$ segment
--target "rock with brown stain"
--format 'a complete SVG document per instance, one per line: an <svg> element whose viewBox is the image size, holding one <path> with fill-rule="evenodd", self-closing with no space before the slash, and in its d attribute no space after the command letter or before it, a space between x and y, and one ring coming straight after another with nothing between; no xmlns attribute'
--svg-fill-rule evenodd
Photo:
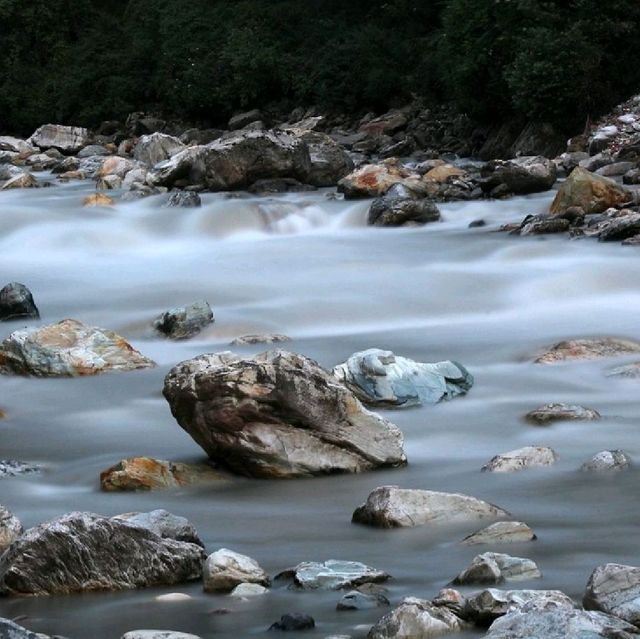
<svg viewBox="0 0 640 639"><path fill-rule="evenodd" d="M93 193L83 199L83 206L88 207L105 207L112 206L114 202L113 198L102 193Z"/></svg>
<svg viewBox="0 0 640 639"><path fill-rule="evenodd" d="M640 352L640 343L636 341L617 338L607 337L605 338L592 338L568 340L556 344L539 355L534 361L541 364L548 364L576 360L589 360L616 357Z"/></svg>
<svg viewBox="0 0 640 639"><path fill-rule="evenodd" d="M426 187L419 175L415 174L400 166L393 159L377 164L368 164L360 167L342 179L338 184L338 191L344 194L347 199L378 197L382 196L394 185L401 184L413 190L417 188L426 193Z"/></svg>

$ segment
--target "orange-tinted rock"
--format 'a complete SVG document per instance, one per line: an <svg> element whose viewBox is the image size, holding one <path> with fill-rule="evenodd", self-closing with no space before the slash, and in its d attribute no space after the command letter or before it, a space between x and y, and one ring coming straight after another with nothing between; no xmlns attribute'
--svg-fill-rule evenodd
<svg viewBox="0 0 640 639"><path fill-rule="evenodd" d="M590 360L625 355L640 352L640 343L635 341L615 338L595 338L593 339L580 339L563 341L553 346L534 359L536 363L548 364L573 360Z"/></svg>
<svg viewBox="0 0 640 639"><path fill-rule="evenodd" d="M83 202L83 206L88 207L98 207L111 206L114 204L114 200L110 197L102 193L94 193L84 198Z"/></svg>
<svg viewBox="0 0 640 639"><path fill-rule="evenodd" d="M338 184L338 191L344 194L347 199L378 197L384 195L394 184L402 184L413 190L418 189L425 192L425 186L419 175L413 173L399 166L393 161L389 161L379 164L371 164L360 167L342 179Z"/></svg>
<svg viewBox="0 0 640 639"><path fill-rule="evenodd" d="M465 171L450 164L443 164L435 167L426 173L424 177L428 180L439 183L443 183L453 177L461 177L466 175Z"/></svg>

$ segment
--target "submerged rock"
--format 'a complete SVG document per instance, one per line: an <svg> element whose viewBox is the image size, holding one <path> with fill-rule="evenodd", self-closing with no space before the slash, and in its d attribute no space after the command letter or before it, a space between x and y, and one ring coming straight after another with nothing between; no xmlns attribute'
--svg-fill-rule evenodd
<svg viewBox="0 0 640 639"><path fill-rule="evenodd" d="M271 581L268 575L254 559L227 549L223 548L208 556L205 563L203 571L204 591L209 592L229 592L241 584L258 584L266 587L270 585Z"/></svg>
<svg viewBox="0 0 640 639"><path fill-rule="evenodd" d="M618 471L625 470L631 466L632 462L631 458L623 450L608 450L599 452L581 466L581 470L591 472Z"/></svg>
<svg viewBox="0 0 640 639"><path fill-rule="evenodd" d="M390 578L389 574L358 562L334 560L329 560L322 563L314 562L303 562L292 568L277 575L276 579L291 579L295 588L303 590L336 590L356 587L363 584L384 582Z"/></svg>
<svg viewBox="0 0 640 639"><path fill-rule="evenodd" d="M231 352L205 355L179 364L165 378L164 394L177 421L211 457L238 473L255 477L282 478L308 476L340 472L361 472L380 467L398 466L406 463L401 432L394 425L364 408L353 394L310 358L284 351L270 351L245 360Z"/></svg>
<svg viewBox="0 0 640 639"><path fill-rule="evenodd" d="M354 511L352 520L356 523L360 523L384 528L407 527L430 524L445 524L508 517L509 513L493 505L473 497L460 494L411 489L403 489L393 486L384 486L375 489L368 497L366 502Z"/></svg>
<svg viewBox="0 0 640 639"><path fill-rule="evenodd" d="M269 592L268 588L259 584L251 583L241 583L232 590L230 594L231 597L243 598L247 598L264 595Z"/></svg>
<svg viewBox="0 0 640 639"><path fill-rule="evenodd" d="M371 226L391 226L395 227L409 225L422 225L440 220L441 216L440 211L434 201L428 199L417 197L400 183L391 187L386 194L374 200L369 210L367 224Z"/></svg>
<svg viewBox="0 0 640 639"><path fill-rule="evenodd" d="M604 374L608 377L616 377L632 379L636 379L640 378L640 362L637 362L630 364L612 368Z"/></svg>
<svg viewBox="0 0 640 639"><path fill-rule="evenodd" d="M231 342L230 346L242 346L260 344L283 343L291 341L291 338L285 335L277 334L252 334L242 336L235 339Z"/></svg>
<svg viewBox="0 0 640 639"><path fill-rule="evenodd" d="M590 421L599 420L601 416L596 410L578 405L573 405L562 403L551 403L540 407L526 414L525 419L532 424L543 426L558 421Z"/></svg>
<svg viewBox="0 0 640 639"><path fill-rule="evenodd" d="M46 595L103 590L120 590L180 583L201 578L204 553L198 545L162 538L143 528L133 527L115 519L109 519L95 514L74 512L28 530L0 557L0 593L7 595Z"/></svg>
<svg viewBox="0 0 640 639"><path fill-rule="evenodd" d="M31 292L25 285L15 282L8 284L0 290L0 321L5 321L19 319L39 319L40 315L35 303Z"/></svg>
<svg viewBox="0 0 640 639"><path fill-rule="evenodd" d="M402 357L396 356L390 351L383 351L379 349L371 349L353 354L346 362L335 367L333 371L336 378L347 386L364 403L376 406L392 405L405 407L424 404L433 404L466 393L473 385L473 377L462 365L449 361L433 364L421 363Z"/></svg>
<svg viewBox="0 0 640 639"><path fill-rule="evenodd" d="M589 360L621 356L640 352L640 343L636 341L609 337L601 338L567 340L559 343L546 350L535 359L535 363L547 364L575 360Z"/></svg>
<svg viewBox="0 0 640 639"><path fill-rule="evenodd" d="M187 306L174 308L165 312L155 319L153 323L154 329L159 333L171 339L188 339L197 335L205 328L214 322L214 317L213 312L208 302L201 300Z"/></svg>
<svg viewBox="0 0 640 639"><path fill-rule="evenodd" d="M103 193L96 193L86 196L83 200L83 207L108 207L114 205L114 200L109 196Z"/></svg>
<svg viewBox="0 0 640 639"><path fill-rule="evenodd" d="M196 208L201 206L201 199L198 193L191 191L174 191L169 194L169 197L164 206L168 208L173 208L177 207L186 208Z"/></svg>
<svg viewBox="0 0 640 639"><path fill-rule="evenodd" d="M474 557L470 565L455 578L452 583L456 585L485 584L499 584L505 581L517 581L541 578L542 574L535 563L531 559L516 557L500 553L488 552Z"/></svg>
<svg viewBox="0 0 640 639"><path fill-rule="evenodd" d="M518 543L532 541L537 538L532 529L523 522L505 521L495 523L464 538L461 543L468 545L507 543Z"/></svg>
<svg viewBox="0 0 640 639"><path fill-rule="evenodd" d="M130 526L142 528L150 531L159 537L199 545L197 546L205 547L200 539L195 528L191 522L184 517L178 516L160 508L149 512L133 512L120 514L112 518L114 521L121 522Z"/></svg>
<svg viewBox="0 0 640 639"><path fill-rule="evenodd" d="M146 630L136 630L128 632L121 637L121 639L202 639L198 636L191 634L167 630Z"/></svg>
<svg viewBox="0 0 640 639"><path fill-rule="evenodd" d="M482 467L482 471L497 472L513 472L527 469L532 467L547 466L556 462L558 458L557 454L551 448L527 446L522 448L507 452L493 457L486 465Z"/></svg>
<svg viewBox="0 0 640 639"><path fill-rule="evenodd" d="M75 320L68 319L55 324L36 329L28 329L15 331L0 344L0 373L5 374L11 373L41 377L67 377L91 375L112 371L126 371L154 367L155 363L138 352L122 337L111 331L86 326Z"/></svg>
<svg viewBox="0 0 640 639"><path fill-rule="evenodd" d="M298 631L311 629L315 627L315 620L310 615L299 613L288 613L281 617L280 621L273 623L268 630L289 631Z"/></svg>
<svg viewBox="0 0 640 639"><path fill-rule="evenodd" d="M374 608L390 606L390 603L385 595L381 593L364 593L357 590L352 590L344 595L337 603L336 609L342 611L375 609Z"/></svg>
<svg viewBox="0 0 640 639"><path fill-rule="evenodd" d="M17 460L4 460L0 459L0 479L26 474L39 472L41 470L40 466L33 464Z"/></svg>
<svg viewBox="0 0 640 639"><path fill-rule="evenodd" d="M90 135L88 130L84 128L51 124L47 124L38 128L27 141L31 145L36 146L42 149L48 149L53 148L70 155L78 152L89 143Z"/></svg>
<svg viewBox="0 0 640 639"><path fill-rule="evenodd" d="M0 556L23 532L23 528L19 519L7 509L0 504ZM0 637L2 636L0 632Z"/></svg>
<svg viewBox="0 0 640 639"><path fill-rule="evenodd" d="M584 607L591 610L598 610L618 617L636 626L640 625L640 567L611 563L599 566L594 570L589 579L583 601Z"/></svg>

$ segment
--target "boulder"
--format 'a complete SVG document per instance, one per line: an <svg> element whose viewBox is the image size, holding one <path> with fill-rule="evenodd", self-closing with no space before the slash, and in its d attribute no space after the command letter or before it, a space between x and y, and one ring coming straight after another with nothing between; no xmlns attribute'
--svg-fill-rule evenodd
<svg viewBox="0 0 640 639"><path fill-rule="evenodd" d="M435 606L447 608L457 616L462 618L464 615L464 611L466 604L466 598L457 590L450 588L445 588L440 590L436 596L431 601Z"/></svg>
<svg viewBox="0 0 640 639"><path fill-rule="evenodd" d="M418 187L425 189L420 176L411 172L400 166L392 159L379 164L364 164L338 182L338 191L344 194L346 199L351 199L377 197L384 195L394 184L401 184L409 188Z"/></svg>
<svg viewBox="0 0 640 639"><path fill-rule="evenodd" d="M375 199L369 210L367 224L371 226L390 226L421 225L441 219L440 211L435 203L430 199L415 197L412 192L401 184L396 184L384 195Z"/></svg>
<svg viewBox="0 0 640 639"><path fill-rule="evenodd" d="M77 158L82 158L94 156L99 155L103 156L107 156L111 154L109 150L106 147L99 144L91 144L86 146L77 153Z"/></svg>
<svg viewBox="0 0 640 639"><path fill-rule="evenodd" d="M556 180L557 170L553 161L541 156L525 156L509 160L494 160L486 164L480 173L484 179L481 185L484 192L489 193L499 186L503 185L511 193L515 195L522 195L546 191L552 188Z"/></svg>
<svg viewBox="0 0 640 639"><path fill-rule="evenodd" d="M546 216L527 216L520 226L518 234L523 236L562 233L568 231L571 225L570 220L562 218L554 218Z"/></svg>
<svg viewBox="0 0 640 639"><path fill-rule="evenodd" d="M631 466L632 462L631 457L621 450L608 450L599 452L581 466L581 470L589 472L601 472L626 470Z"/></svg>
<svg viewBox="0 0 640 639"><path fill-rule="evenodd" d="M191 634L167 630L136 630L125 633L120 639L202 639L198 636Z"/></svg>
<svg viewBox="0 0 640 639"><path fill-rule="evenodd" d="M35 171L44 171L52 169L59 164L59 159L43 153L31 154L25 161L25 165L31 167Z"/></svg>
<svg viewBox="0 0 640 639"><path fill-rule="evenodd" d="M505 521L501 521L493 524L464 538L461 542L466 545L509 543L518 543L532 541L537 538L532 529L523 522Z"/></svg>
<svg viewBox="0 0 640 639"><path fill-rule="evenodd" d="M199 579L202 574L203 551L199 545L162 538L146 529L131 526L115 519L110 519L91 513L74 512L26 531L0 558L0 593L7 595L48 595L101 590L121 590L173 584Z"/></svg>
<svg viewBox="0 0 640 639"><path fill-rule="evenodd" d="M15 541L20 537L23 532L23 528L19 519L12 513L0 504L0 555ZM0 637L2 636L0 631Z"/></svg>
<svg viewBox="0 0 640 639"><path fill-rule="evenodd" d="M335 377L355 394L364 403L374 406L400 406L405 407L426 404L434 404L444 400L449 400L458 395L465 394L473 385L473 377L462 365L455 362L447 361L433 364L416 362L410 359L394 355L391 351L385 351L378 349L371 349L353 354L346 362L335 367L333 371Z"/></svg>
<svg viewBox="0 0 640 639"><path fill-rule="evenodd" d="M177 463L145 457L136 457L123 460L106 470L100 473L100 485L102 490L108 492L148 490L175 488L198 484L224 481L225 477L206 464L191 464Z"/></svg>
<svg viewBox="0 0 640 639"><path fill-rule="evenodd" d="M360 472L379 467L401 466L406 463L401 432L394 425L364 408L353 394L310 358L284 351L268 351L248 360L231 353L204 355L179 364L165 378L164 394L177 421L211 457L239 473L254 477L281 478L308 476L340 472Z"/></svg>
<svg viewBox="0 0 640 639"><path fill-rule="evenodd" d="M610 216L595 227L595 231L599 241L620 241L635 237L640 231L640 214L624 208L619 214Z"/></svg>
<svg viewBox="0 0 640 639"><path fill-rule="evenodd" d="M15 460L0 459L0 480L9 477L14 477L20 475L38 472L42 469L38 465L32 464L26 462Z"/></svg>
<svg viewBox="0 0 640 639"><path fill-rule="evenodd" d="M149 512L131 512L118 515L112 518L115 521L134 527L145 529L164 539L171 539L177 541L193 544L203 547L205 546L200 539L195 528L191 522L184 517L178 516L160 508Z"/></svg>
<svg viewBox="0 0 640 639"><path fill-rule="evenodd" d="M273 179L262 179L255 182L247 189L251 193L263 196L278 193L292 193L316 191L318 188L309 184L304 184L293 178L277 178Z"/></svg>
<svg viewBox="0 0 640 639"><path fill-rule="evenodd" d="M50 639L49 636L39 633L35 633L27 629L8 619L0 618L0 638L5 639Z"/></svg>
<svg viewBox="0 0 640 639"><path fill-rule="evenodd" d="M606 166L602 167L595 172L598 174L607 177L612 177L621 176L625 174L636 167L636 162L626 162L615 162Z"/></svg>
<svg viewBox="0 0 640 639"><path fill-rule="evenodd" d="M22 319L39 319L40 315L38 309L35 304L31 291L24 285L16 282L12 282L3 287L0 291L0 321L4 321Z"/></svg>
<svg viewBox="0 0 640 639"><path fill-rule="evenodd" d="M31 174L26 172L22 172L15 175L6 181L0 188L0 190L8 190L26 188L39 188L39 181Z"/></svg>
<svg viewBox="0 0 640 639"><path fill-rule="evenodd" d="M24 140L10 136L0 136L0 151L7 151L19 154L28 154L36 152L37 150L33 145Z"/></svg>
<svg viewBox="0 0 640 639"><path fill-rule="evenodd" d="M125 125L126 129L131 136L139 136L152 133L163 130L166 126L166 122L160 118L153 115L142 112L132 112L127 118Z"/></svg>
<svg viewBox="0 0 640 639"><path fill-rule="evenodd" d="M233 346L243 346L259 344L285 343L291 341L291 338L285 335L277 334L257 334L255 335L251 334L239 337L233 340L230 345Z"/></svg>
<svg viewBox="0 0 640 639"><path fill-rule="evenodd" d="M583 600L584 608L591 610L598 610L618 617L636 626L640 625L640 567L611 563L597 567L590 576Z"/></svg>
<svg viewBox="0 0 640 639"><path fill-rule="evenodd" d="M628 185L636 185L640 184L640 168L636 168L628 171L624 174L623 179L623 184Z"/></svg>
<svg viewBox="0 0 640 639"><path fill-rule="evenodd" d="M486 465L482 467L482 471L497 472L513 472L535 467L551 465L557 461L558 456L551 448L527 446L522 448L507 452L493 457Z"/></svg>
<svg viewBox="0 0 640 639"><path fill-rule="evenodd" d="M53 148L67 155L75 154L89 143L90 135L88 130L84 128L51 124L47 124L38 128L27 141L30 145L45 149Z"/></svg>
<svg viewBox="0 0 640 639"><path fill-rule="evenodd" d="M155 331L164 336L175 340L188 339L193 337L200 333L206 327L214 322L214 316L210 305L205 300L200 300L187 306L170 309L159 316L154 320L153 325Z"/></svg>
<svg viewBox="0 0 640 639"><path fill-rule="evenodd" d="M596 410L578 405L573 405L562 403L552 403L540 407L531 411L525 415L526 421L539 426L545 426L557 421L590 421L599 420L601 416Z"/></svg>
<svg viewBox="0 0 640 639"><path fill-rule="evenodd" d="M228 123L228 129L231 131L239 130L253 123L263 121L264 117L261 111L257 109L254 109L250 111L237 114L231 117Z"/></svg>
<svg viewBox="0 0 640 639"><path fill-rule="evenodd" d="M114 199L102 193L97 192L87 196L83 200L83 207L109 207L114 205Z"/></svg>
<svg viewBox="0 0 640 639"><path fill-rule="evenodd" d="M552 364L560 362L576 360L589 360L616 357L640 352L640 343L632 340L606 337L604 338L582 339L569 340L558 343L541 353L534 361L541 364Z"/></svg>
<svg viewBox="0 0 640 639"><path fill-rule="evenodd" d="M115 175L123 179L125 178L127 174L138 167L138 164L130 159L118 156L112 156L105 159L101 164L95 176L98 178L104 178L110 175Z"/></svg>
<svg viewBox="0 0 640 639"><path fill-rule="evenodd" d="M155 363L136 350L122 337L111 331L86 326L75 320L69 319L37 329L26 329L13 332L0 345L0 374L11 374L30 375L38 377L69 377L91 375L111 371L126 371L154 367Z"/></svg>
<svg viewBox="0 0 640 639"><path fill-rule="evenodd" d="M202 205L201 199L198 193L191 191L175 191L170 193L168 198L164 206L168 208L178 207L187 208L196 208Z"/></svg>
<svg viewBox="0 0 640 639"><path fill-rule="evenodd" d="M238 585L251 583L269 587L271 581L268 575L254 559L227 549L223 548L208 556L203 569L204 591L209 592L230 592Z"/></svg>
<svg viewBox="0 0 640 639"><path fill-rule="evenodd" d="M505 581L517 581L541 578L542 574L535 563L531 559L516 557L500 553L488 552L475 556L469 566L454 579L452 583L456 585L489 584L499 584Z"/></svg>
<svg viewBox="0 0 640 639"><path fill-rule="evenodd" d="M384 594L380 593L364 593L357 590L352 590L344 595L337 603L336 609L340 611L359 610L365 610L389 606L390 602Z"/></svg>
<svg viewBox="0 0 640 639"><path fill-rule="evenodd" d="M16 177L25 175L23 168L9 164L4 163L0 162L0 181L4 182L9 181Z"/></svg>
<svg viewBox="0 0 640 639"><path fill-rule="evenodd" d="M633 199L632 194L626 189L613 180L590 172L578 166L572 172L565 182L561 185L551 206L550 211L552 215L560 215L570 207L579 206L588 214L600 213L611 207L618 207Z"/></svg>
<svg viewBox="0 0 640 639"><path fill-rule="evenodd" d="M241 583L234 588L230 593L230 597L245 598L249 598L266 594L270 591L264 586L253 583Z"/></svg>
<svg viewBox="0 0 640 639"><path fill-rule="evenodd" d="M350 589L365 584L384 582L390 578L389 574L361 563L351 561L329 560L321 563L315 562L304 562L291 569L285 571L276 576L276 580L291 579L293 589L308 590L331 590Z"/></svg>
<svg viewBox="0 0 640 639"><path fill-rule="evenodd" d="M157 164L170 158L177 153L185 149L185 146L178 138L158 132L148 135L144 135L138 140L133 153L135 160L143 163L150 167L154 167Z"/></svg>
<svg viewBox="0 0 640 639"><path fill-rule="evenodd" d="M281 617L280 621L273 623L268 630L287 631L299 631L311 629L315 627L315 620L309 615L301 613L288 613Z"/></svg>
<svg viewBox="0 0 640 639"><path fill-rule="evenodd" d="M123 183L123 179L116 175L109 175L105 177L98 180L96 185L96 189L101 190L116 190L122 188Z"/></svg>
<svg viewBox="0 0 640 639"><path fill-rule="evenodd" d="M366 502L354 511L352 522L385 528L408 527L421 525L448 524L509 517L509 513L491 504L467 495L414 489L404 489L393 486L382 486L371 492Z"/></svg>
<svg viewBox="0 0 640 639"><path fill-rule="evenodd" d="M435 166L424 174L425 179L435 182L439 184L447 182L452 178L456 178L465 177L467 174L465 170L450 164L443 163L442 165Z"/></svg>

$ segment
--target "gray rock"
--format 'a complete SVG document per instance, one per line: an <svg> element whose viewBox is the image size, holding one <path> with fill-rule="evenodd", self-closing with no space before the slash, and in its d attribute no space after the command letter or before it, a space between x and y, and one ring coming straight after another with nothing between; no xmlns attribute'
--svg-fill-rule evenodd
<svg viewBox="0 0 640 639"><path fill-rule="evenodd" d="M287 478L342 472L360 472L379 467L391 467L406 464L402 434L394 425L364 408L353 394L313 361L303 356L283 351L268 351L248 360L230 353L204 355L179 364L165 378L164 394L177 421L211 457L239 473L255 477Z"/></svg>
<svg viewBox="0 0 640 639"><path fill-rule="evenodd" d="M35 171L42 171L49 170L58 165L59 159L43 153L40 153L31 155L25 160L25 164L30 167Z"/></svg>
<svg viewBox="0 0 640 639"><path fill-rule="evenodd" d="M249 187L248 192L260 195L267 195L277 193L303 192L316 191L317 187L308 184L304 184L293 178L277 178L273 179L262 179L255 182Z"/></svg>
<svg viewBox="0 0 640 639"><path fill-rule="evenodd" d="M167 201L164 206L167 207L175 207L196 208L201 206L202 202L198 193L191 191L175 191L170 193Z"/></svg>
<svg viewBox="0 0 640 639"><path fill-rule="evenodd" d="M449 361L432 364L422 363L394 355L391 351L383 351L379 349L370 349L353 354L346 362L335 367L333 371L336 378L350 389L364 403L375 406L401 406L405 407L425 404L433 404L466 393L473 385L473 377L462 365Z"/></svg>
<svg viewBox="0 0 640 639"><path fill-rule="evenodd" d="M551 403L540 407L526 414L525 419L529 422L536 425L544 426L557 421L590 421L599 420L601 416L596 410L578 405L573 405L562 403Z"/></svg>
<svg viewBox="0 0 640 639"><path fill-rule="evenodd" d="M195 528L189 520L183 517L175 515L163 509L159 509L149 512L133 512L120 514L111 519L125 524L134 527L142 528L150 531L161 538L194 544L203 547L205 546L199 537Z"/></svg>
<svg viewBox="0 0 640 639"><path fill-rule="evenodd" d="M0 151L7 151L19 154L24 153L33 153L37 151L36 147L21 139L10 136L0 136Z"/></svg>
<svg viewBox="0 0 640 639"><path fill-rule="evenodd" d="M329 560L322 563L314 562L304 562L291 569L283 572L276 576L277 580L291 579L293 588L304 590L336 590L356 587L368 583L380 583L389 579L391 575L358 562L334 560Z"/></svg>
<svg viewBox="0 0 640 639"><path fill-rule="evenodd" d="M17 460L0 460L0 479L26 474L39 472L41 470L40 466L33 464Z"/></svg>
<svg viewBox="0 0 640 639"><path fill-rule="evenodd" d="M391 602L381 593L364 593L357 590L352 590L344 595L337 603L336 609L341 611L374 609L375 608L389 606Z"/></svg>
<svg viewBox="0 0 640 639"><path fill-rule="evenodd" d="M19 519L7 509L0 504L0 556L23 532L23 528ZM0 632L0 637L2 636Z"/></svg>
<svg viewBox="0 0 640 639"><path fill-rule="evenodd" d="M631 364L615 367L606 371L605 375L608 377L618 377L630 379L636 379L640 378L640 362L636 362Z"/></svg>
<svg viewBox="0 0 640 639"><path fill-rule="evenodd" d="M291 338L285 335L277 334L253 334L251 335L245 335L235 339L231 342L230 346L242 346L260 344L267 343L265 344L279 343L283 343L291 341Z"/></svg>
<svg viewBox="0 0 640 639"><path fill-rule="evenodd" d="M572 223L567 219L555 217L541 216L531 216L524 219L519 230L519 234L523 236L562 233L568 231Z"/></svg>
<svg viewBox="0 0 640 639"><path fill-rule="evenodd" d="M185 146L178 138L158 132L147 135L143 135L138 141L133 152L134 159L152 168L159 163L167 160L181 151L185 149Z"/></svg>
<svg viewBox="0 0 640 639"><path fill-rule="evenodd" d="M441 216L439 208L432 200L421 197L416 197L411 191L401 184L396 184L390 188L388 192L382 196L375 199L369 210L367 224L371 226L389 226L422 225L440 220Z"/></svg>
<svg viewBox="0 0 640 639"><path fill-rule="evenodd" d="M530 559L515 557L501 553L487 552L473 558L469 566L456 577L452 583L456 585L487 584L499 584L505 581L517 581L541 578L542 574L535 563Z"/></svg>
<svg viewBox="0 0 640 639"><path fill-rule="evenodd" d="M85 147L78 152L77 155L78 158L84 158L94 156L106 156L111 155L110 151L103 146L97 144L93 144Z"/></svg>
<svg viewBox="0 0 640 639"><path fill-rule="evenodd" d="M0 618L0 639L49 639L49 637L39 633L35 633L23 627L8 619Z"/></svg>
<svg viewBox="0 0 640 639"><path fill-rule="evenodd" d="M636 185L640 184L640 169L636 168L631 170L624 174L623 179L623 184L628 185Z"/></svg>
<svg viewBox="0 0 640 639"><path fill-rule="evenodd" d="M433 605L447 608L457 616L463 618L466 605L466 598L457 590L450 588L446 588L440 590L436 596L430 601Z"/></svg>
<svg viewBox="0 0 640 639"><path fill-rule="evenodd" d="M535 363L547 364L575 360L590 360L613 357L640 352L640 343L636 341L616 338L604 337L606 338L578 339L568 340L559 343L546 350L535 359Z"/></svg>
<svg viewBox="0 0 640 639"><path fill-rule="evenodd" d="M39 319L40 315L33 298L31 291L24 285L13 281L0 290L0 321L14 320L19 319Z"/></svg>
<svg viewBox="0 0 640 639"><path fill-rule="evenodd" d="M509 513L491 504L467 495L424 490L404 489L393 486L384 486L375 489L368 497L366 502L353 512L353 522L385 528L406 527L431 524L446 524L508 517Z"/></svg>
<svg viewBox="0 0 640 639"><path fill-rule="evenodd" d="M622 241L634 237L640 233L640 214L627 209L615 214L607 219L599 223L594 229L599 241Z"/></svg>
<svg viewBox="0 0 640 639"><path fill-rule="evenodd" d="M16 177L24 175L23 169L17 166L10 164L6 164L0 163L0 181L8 181Z"/></svg>
<svg viewBox="0 0 640 639"><path fill-rule="evenodd" d="M242 129L248 125L257 122L263 121L264 117L261 111L256 109L250 111L237 114L230 118L228 125L228 129L232 131Z"/></svg>
<svg viewBox="0 0 640 639"><path fill-rule="evenodd" d="M208 556L203 569L204 591L209 592L230 592L237 586L241 584L258 584L266 587L271 583L268 575L254 559L227 549L223 548Z"/></svg>
<svg viewBox="0 0 640 639"><path fill-rule="evenodd" d="M486 164L481 173L485 179L482 183L482 189L486 192L490 192L498 186L503 184L512 194L521 195L550 190L556 181L557 171L555 164L550 160L541 156L524 156L510 160L494 160Z"/></svg>
<svg viewBox="0 0 640 639"><path fill-rule="evenodd" d="M537 538L532 529L524 523L511 521L502 521L493 524L464 538L461 542L466 545L492 544L503 543L518 543L532 541Z"/></svg>
<svg viewBox="0 0 640 639"><path fill-rule="evenodd" d="M28 329L15 331L0 344L0 374L11 374L30 375L40 377L68 377L90 375L111 371L128 371L156 366L154 362L142 355L120 336L114 332L92 327L87 327L75 320L63 320L62 322L37 329Z"/></svg>
<svg viewBox="0 0 640 639"><path fill-rule="evenodd" d="M583 600L584 608L592 610L598 610L613 615L637 626L640 625L640 567L611 563L597 567L590 576Z"/></svg>
<svg viewBox="0 0 640 639"><path fill-rule="evenodd" d="M116 519L109 519L95 514L74 512L28 530L6 550L0 558L0 593L7 595L46 595L103 590L121 590L173 584L199 579L202 574L203 551L201 547L194 544L164 539L145 529L128 525Z"/></svg>
<svg viewBox="0 0 640 639"><path fill-rule="evenodd" d="M493 457L486 465L482 467L482 471L497 472L513 472L523 470L534 467L546 466L554 464L557 460L558 456L551 448L527 446L522 448L504 453Z"/></svg>
<svg viewBox="0 0 640 639"><path fill-rule="evenodd" d="M90 135L88 130L84 128L50 124L46 124L38 128L27 141L28 144L44 149L54 148L66 154L75 154L88 144Z"/></svg>
<svg viewBox="0 0 640 639"><path fill-rule="evenodd" d="M244 598L248 598L256 596L260 596L268 593L269 592L268 588L258 584L252 583L241 583L234 588L230 593L230 597Z"/></svg>
<svg viewBox="0 0 640 639"><path fill-rule="evenodd" d="M157 630L136 630L125 633L120 639L201 639L201 637L191 634L173 631Z"/></svg>
<svg viewBox="0 0 640 639"><path fill-rule="evenodd" d="M91 156L81 159L77 170L87 177L92 179L102 177L102 170L103 166L117 159L112 157L104 159L106 158L103 156L98 155L96 156Z"/></svg>
<svg viewBox="0 0 640 639"><path fill-rule="evenodd" d="M174 308L165 312L155 319L153 323L154 329L159 333L171 339L188 339L197 335L205 328L214 322L214 317L213 312L210 306L206 301L201 300L187 306Z"/></svg>
<svg viewBox="0 0 640 639"><path fill-rule="evenodd" d="M625 174L636 167L636 162L626 162L616 162L602 167L596 170L597 174L607 177L613 177L620 176Z"/></svg>
<svg viewBox="0 0 640 639"><path fill-rule="evenodd" d="M591 472L618 471L627 469L631 466L632 462L631 458L622 450L608 450L599 452L581 466L581 470Z"/></svg>
<svg viewBox="0 0 640 639"><path fill-rule="evenodd" d="M311 629L315 627L315 620L310 615L299 613L288 613L281 617L280 621L273 623L268 630L287 631L298 631Z"/></svg>

